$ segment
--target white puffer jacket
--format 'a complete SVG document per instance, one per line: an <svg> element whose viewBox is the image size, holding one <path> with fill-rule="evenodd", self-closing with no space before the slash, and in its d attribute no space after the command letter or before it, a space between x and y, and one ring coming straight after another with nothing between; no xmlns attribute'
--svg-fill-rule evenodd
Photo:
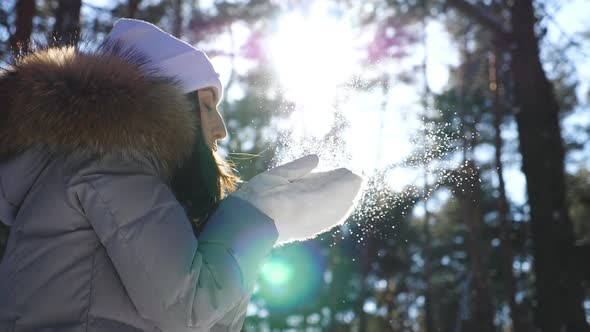
<svg viewBox="0 0 590 332"><path fill-rule="evenodd" d="M170 190L167 181L171 171L186 159L194 138L195 120L186 99L171 80L141 73L141 63L117 54L84 54L69 48L36 52L20 60L0 77L0 220L12 225L7 249L0 267L0 332L34 332L240 331L259 266L275 244L277 232L272 220L248 203L236 197L224 199L201 233L195 236L183 209Z"/></svg>

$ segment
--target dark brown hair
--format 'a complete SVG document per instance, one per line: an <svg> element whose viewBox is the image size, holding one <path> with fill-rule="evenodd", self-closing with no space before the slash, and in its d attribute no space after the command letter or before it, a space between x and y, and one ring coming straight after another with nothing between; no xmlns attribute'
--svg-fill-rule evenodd
<svg viewBox="0 0 590 332"><path fill-rule="evenodd" d="M173 172L171 180L171 188L177 199L183 206L193 224L193 228L198 232L224 196L234 191L238 182L240 182L239 177L235 174L231 163L225 160L221 156L206 145L200 125L200 110L198 94L195 92L187 95L194 106L198 121L197 130L190 157L178 168Z"/></svg>

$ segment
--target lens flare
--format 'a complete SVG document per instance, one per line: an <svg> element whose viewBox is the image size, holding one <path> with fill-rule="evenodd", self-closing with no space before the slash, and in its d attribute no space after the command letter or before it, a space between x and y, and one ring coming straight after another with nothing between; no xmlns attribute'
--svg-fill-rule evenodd
<svg viewBox="0 0 590 332"><path fill-rule="evenodd" d="M267 282L276 286L280 286L284 285L289 282L292 281L293 275L292 267L288 264L279 259L274 259L266 263L262 268L262 276Z"/></svg>
<svg viewBox="0 0 590 332"><path fill-rule="evenodd" d="M273 257L263 266L259 283L259 291L265 300L266 305L269 310L278 311L288 311L305 305L317 298L324 282L324 274L326 266L325 257L320 251L319 247L312 241L295 243L282 247L276 248L273 253Z"/></svg>

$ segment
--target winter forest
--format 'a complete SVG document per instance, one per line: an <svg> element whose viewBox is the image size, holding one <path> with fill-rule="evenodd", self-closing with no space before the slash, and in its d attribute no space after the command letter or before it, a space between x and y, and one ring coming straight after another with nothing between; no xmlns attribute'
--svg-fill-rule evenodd
<svg viewBox="0 0 590 332"><path fill-rule="evenodd" d="M83 49L97 46L119 17L144 19L206 51L220 73L225 90L220 108L228 129L228 137L220 142L221 153L232 161L244 181L275 165L309 153L319 154L322 168L348 167L368 180L358 206L343 225L315 239L275 248L260 272L243 331L405 331L426 332L497 331L590 332L590 36L590 3L585 0L60 0L0 0L0 65L4 67L16 51L37 44L74 44ZM0 258L11 229L0 223Z"/></svg>

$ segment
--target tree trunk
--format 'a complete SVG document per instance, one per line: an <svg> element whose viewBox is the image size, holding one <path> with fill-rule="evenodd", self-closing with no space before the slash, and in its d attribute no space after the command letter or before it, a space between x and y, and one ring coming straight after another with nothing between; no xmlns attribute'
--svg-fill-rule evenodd
<svg viewBox="0 0 590 332"><path fill-rule="evenodd" d="M57 44L62 45L76 45L80 36L80 12L82 1L80 0L58 0L58 5L55 14L55 23L53 31L53 35Z"/></svg>
<svg viewBox="0 0 590 332"><path fill-rule="evenodd" d="M372 249L372 239L367 239L364 245L361 245L360 250L361 264L361 288L359 292L359 298L356 304L356 312L358 316L358 332L368 332L367 326L368 320L367 314L364 310L364 306L365 300L370 296L369 289L367 278L371 269L371 263L373 255L371 255Z"/></svg>
<svg viewBox="0 0 590 332"><path fill-rule="evenodd" d="M424 237L423 254L424 258L423 279L425 285L424 294L424 332L435 332L434 322L432 285L431 284L432 275L431 262L432 257L431 242L432 240L430 227L431 217L428 205L429 192L428 165L425 164L423 177L424 183L424 200L423 204L424 208L424 218L423 233ZM423 8L422 19L422 31L421 35L424 54L422 61L422 72L423 90L422 103L423 111L426 116L429 109L430 87L429 87L427 74L428 68L428 56L429 56L427 44L427 26L426 1L423 0L422 4ZM383 129L384 120L380 128Z"/></svg>
<svg viewBox="0 0 590 332"><path fill-rule="evenodd" d="M128 18L136 18L138 10L139 5L141 1L142 0L129 0L127 4L127 12Z"/></svg>
<svg viewBox="0 0 590 332"><path fill-rule="evenodd" d="M535 19L532 0L519 0L512 3L511 14L514 42L511 50L512 58L512 70L515 83L516 100L519 109L516 114L521 152L523 159L522 167L526 178L532 228L536 294L537 298L536 323L543 332L585 332L589 331L582 305L583 297L580 274L572 259L573 255L573 227L568 215L565 196L564 161L564 152L559 121L559 108L552 87L543 70L540 59L538 41L534 31Z"/></svg>
<svg viewBox="0 0 590 332"><path fill-rule="evenodd" d="M435 332L433 314L433 299L431 281L432 277L431 264L431 242L432 240L430 228L431 216L427 202L428 178L427 173L425 170L424 179L425 192L424 203L424 208L425 212L423 230L425 240L423 249L424 251L424 261L423 276L425 285L424 296L425 300L424 305L424 322L425 332Z"/></svg>
<svg viewBox="0 0 590 332"><path fill-rule="evenodd" d="M174 12L173 31L173 35L178 38L180 38L182 34L182 30L183 20L182 11L183 1L181 0L175 0L174 3Z"/></svg>
<svg viewBox="0 0 590 332"><path fill-rule="evenodd" d="M480 184L480 176L474 162L468 156L468 152L473 150L476 146L475 123L468 124L466 120L466 112L465 101L468 82L466 77L475 77L468 69L473 69L471 55L467 50L468 40L466 36L462 50L464 61L460 75L460 87L458 101L462 127L469 131L462 134L463 146L463 175L464 179L461 190L458 195L463 213L463 222L468 229L467 246L473 278L472 285L474 292L474 298L472 303L473 313L473 321L481 332L494 332L493 309L489 289L489 279L487 265L481 247L482 238L481 225L483 225L483 218L480 206L481 189Z"/></svg>
<svg viewBox="0 0 590 332"><path fill-rule="evenodd" d="M29 47L29 44L33 28L33 21L36 11L36 5L35 0L18 0L16 4L16 27L15 34L11 38L11 48L16 51L27 52Z"/></svg>
<svg viewBox="0 0 590 332"><path fill-rule="evenodd" d="M501 59L501 52L496 52L491 56L490 67L490 89L493 95L494 128L495 130L495 154L496 170L498 182L498 217L500 229L501 247L501 265L507 301L510 308L510 314L512 322L512 331L517 332L524 332L525 329L522 323L521 313L516 303L516 280L512 269L514 259L513 250L511 242L512 224L509 218L509 207L506 195L505 184L503 173L502 150L503 141L501 136L502 110L500 103L502 85L499 79L499 59Z"/></svg>
<svg viewBox="0 0 590 332"><path fill-rule="evenodd" d="M478 330L482 332L494 332L494 327L493 319L494 313L489 288L489 279L486 261L481 246L481 242L485 243L482 238L482 234L481 225L483 225L483 219L480 206L481 189L480 188L480 178L478 170L472 160L467 160L464 167L465 175L464 195L461 198L464 217L464 222L468 230L468 235L467 243L471 268L473 275L473 287L475 291L473 306L473 322L478 326Z"/></svg>

